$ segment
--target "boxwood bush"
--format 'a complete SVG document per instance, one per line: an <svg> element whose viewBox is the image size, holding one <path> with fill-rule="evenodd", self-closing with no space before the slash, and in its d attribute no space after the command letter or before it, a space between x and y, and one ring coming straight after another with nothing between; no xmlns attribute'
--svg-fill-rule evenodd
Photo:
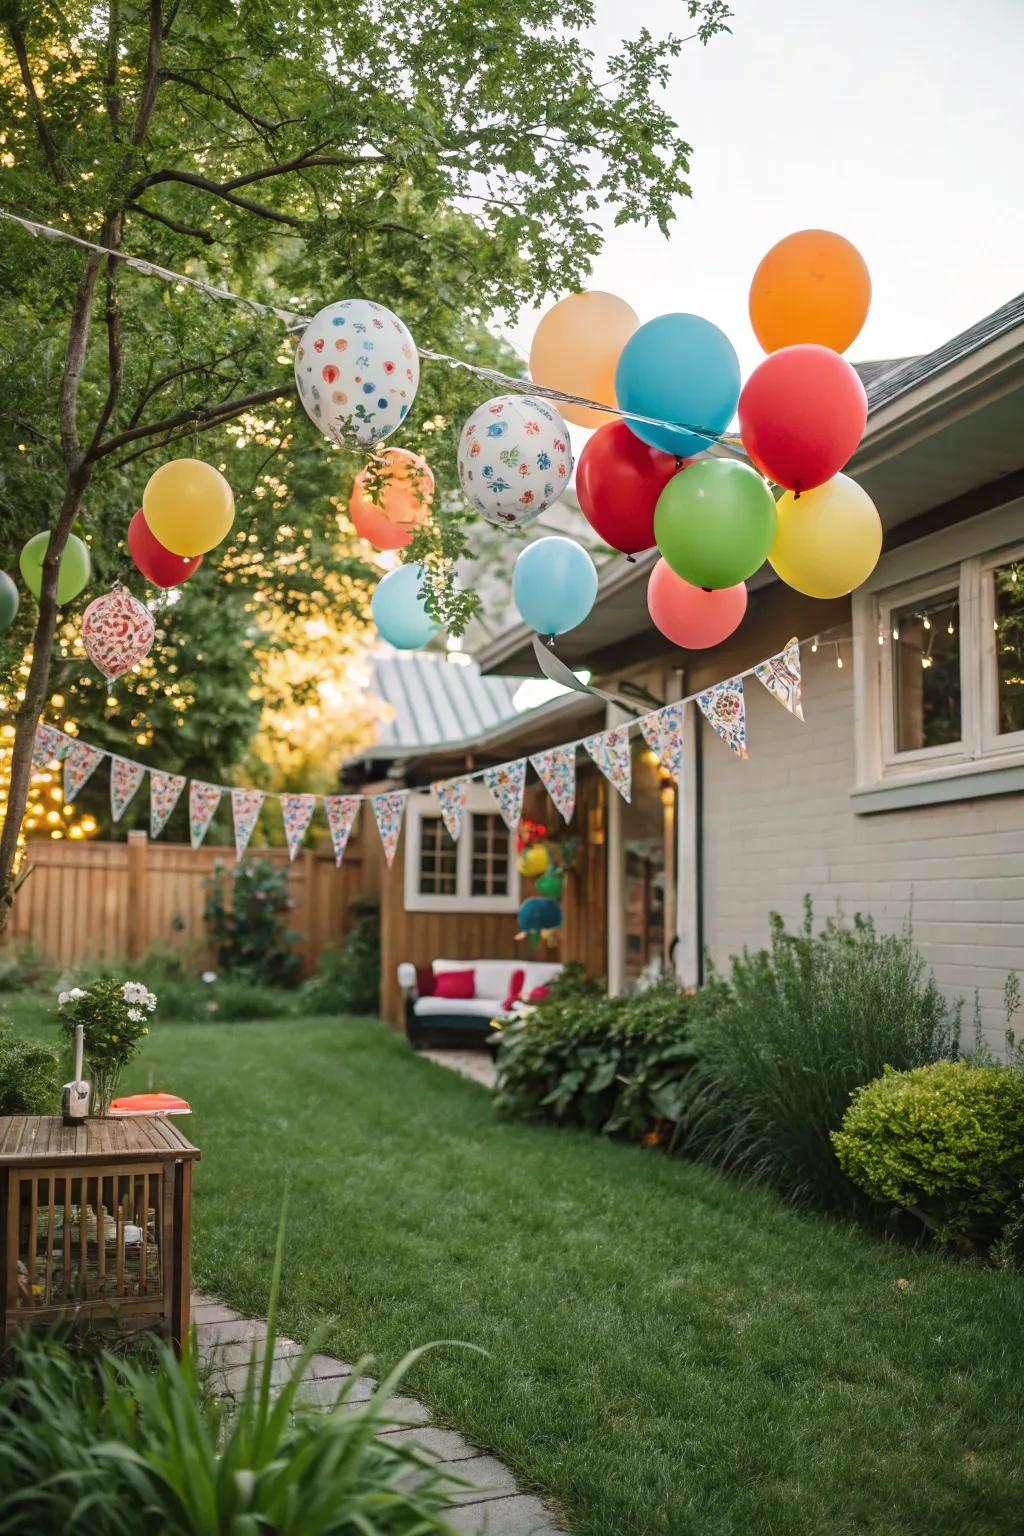
<svg viewBox="0 0 1024 1536"><path fill-rule="evenodd" d="M60 1067L58 1053L49 1045L15 1036L7 1022L0 1019L0 1115L30 1114L36 1115L57 1113L60 1105Z"/></svg>

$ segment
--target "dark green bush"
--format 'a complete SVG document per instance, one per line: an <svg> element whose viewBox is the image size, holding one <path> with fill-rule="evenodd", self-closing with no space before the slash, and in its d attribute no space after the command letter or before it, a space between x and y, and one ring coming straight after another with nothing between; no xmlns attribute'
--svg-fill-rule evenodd
<svg viewBox="0 0 1024 1536"><path fill-rule="evenodd" d="M1002 1065L974 1065L964 1061L942 1061L904 1073L887 1069L882 1076L855 1091L839 1130L831 1135L840 1165L852 1181L873 1198L893 1203L913 1212L940 1241L961 1246L986 1245L1009 1225L1024 1184L1024 1072Z"/></svg>
<svg viewBox="0 0 1024 1536"><path fill-rule="evenodd" d="M60 1065L58 1053L49 1046L39 1042L16 1037L10 1031L10 1025L0 1019L0 1115L29 1114L56 1114L60 1105Z"/></svg>
<svg viewBox="0 0 1024 1536"><path fill-rule="evenodd" d="M17 947L7 946L0 950L0 993L12 993L37 989L44 986L53 971L39 950L29 943Z"/></svg>
<svg viewBox="0 0 1024 1536"><path fill-rule="evenodd" d="M205 1006L198 1018L219 1022L253 1021L291 1017L295 1013L296 995L277 988L257 985L228 976L219 978L211 985L204 985L202 991Z"/></svg>
<svg viewBox="0 0 1024 1536"><path fill-rule="evenodd" d="M497 1108L513 1117L555 1120L600 1132L638 1137L648 1134L659 1120L673 1125L680 1117L683 1081L692 1064L693 1050L688 1037L688 999L671 977L631 997L607 997L602 984L587 980L578 967L568 967L551 987L548 998L523 1020L504 1027L498 1059Z"/></svg>
<svg viewBox="0 0 1024 1536"><path fill-rule="evenodd" d="M292 986L298 981L299 959L291 947L299 934L288 926L286 916L291 904L287 889L287 868L261 857L249 857L228 868L218 860L206 882L205 920L210 937L215 944L220 970L263 986Z"/></svg>
<svg viewBox="0 0 1024 1536"><path fill-rule="evenodd" d="M351 904L352 923L343 946L324 950L320 955L318 974L305 982L301 988L302 1006L306 1012L322 1014L378 1014L380 998L380 925L379 904L373 898L359 898Z"/></svg>
<svg viewBox="0 0 1024 1536"><path fill-rule="evenodd" d="M833 919L815 936L810 900L806 899L803 929L790 935L777 915L772 916L770 948L734 959L729 977L713 976L694 1000L691 1029L699 1061L687 1084L688 1148L712 1160L768 1181L785 1194L841 1209L858 1198L838 1163L829 1135L839 1128L853 1090L879 1076L886 1066L905 1070L958 1054L959 1008L947 1005L915 949L909 927L899 935L879 936L869 920L856 916L849 925Z"/></svg>

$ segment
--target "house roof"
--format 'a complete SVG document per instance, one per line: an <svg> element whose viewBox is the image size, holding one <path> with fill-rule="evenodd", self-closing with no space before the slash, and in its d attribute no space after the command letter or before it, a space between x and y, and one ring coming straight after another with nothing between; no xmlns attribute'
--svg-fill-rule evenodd
<svg viewBox="0 0 1024 1536"><path fill-rule="evenodd" d="M360 756L377 757L417 752L442 742L478 739L517 714L513 699L522 679L507 677L482 677L477 663L466 657L457 665L438 653L401 653L376 659L371 680L372 691L388 709L390 716L379 725L377 743Z"/></svg>

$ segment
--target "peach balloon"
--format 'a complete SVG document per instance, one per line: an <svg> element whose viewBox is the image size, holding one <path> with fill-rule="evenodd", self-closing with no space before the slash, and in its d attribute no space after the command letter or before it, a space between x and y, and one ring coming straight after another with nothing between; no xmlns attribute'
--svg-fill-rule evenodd
<svg viewBox="0 0 1024 1536"><path fill-rule="evenodd" d="M730 587L707 590L693 585L676 574L663 558L653 567L648 586L648 606L652 620L661 633L674 644L685 649L704 649L719 644L735 631L745 615L747 604L747 589L743 582Z"/></svg>
<svg viewBox="0 0 1024 1536"><path fill-rule="evenodd" d="M359 536L381 550L403 549L412 539L414 530L429 517L435 482L430 468L422 457L405 449L395 447L382 450L368 466L356 476L349 504L349 514Z"/></svg>
<svg viewBox="0 0 1024 1536"><path fill-rule="evenodd" d="M791 345L813 343L843 353L862 330L871 300L871 280L866 264L857 249L842 236L825 230L805 230L785 237L768 251L756 270L749 294L749 310L752 326L763 349L769 353Z"/></svg>
<svg viewBox="0 0 1024 1536"><path fill-rule="evenodd" d="M542 316L534 336L530 356L530 374L534 383L612 406L616 404L614 379L616 364L624 346L639 325L639 317L626 302L614 295L599 291L581 291L559 301ZM594 429L613 419L607 412L557 402L563 418L577 425Z"/></svg>

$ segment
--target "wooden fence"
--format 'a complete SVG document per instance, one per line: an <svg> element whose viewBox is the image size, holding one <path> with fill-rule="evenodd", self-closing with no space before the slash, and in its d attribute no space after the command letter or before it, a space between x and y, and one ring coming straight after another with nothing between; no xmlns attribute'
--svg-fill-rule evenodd
<svg viewBox="0 0 1024 1536"><path fill-rule="evenodd" d="M232 863L232 848L151 843L144 832L130 832L125 842L32 842L26 858L32 869L17 894L6 939L13 944L31 942L53 963L65 967L87 960L138 959L152 944L186 948L199 964L215 964L203 921L205 882L216 862ZM339 869L330 853L304 848L289 867L288 892L294 903L287 924L300 934L295 946L301 958L303 976L314 970L321 950L340 942L347 926L352 899L379 891L379 860L369 855L357 823ZM246 858L265 858L278 865L288 863L284 848L251 851Z"/></svg>

